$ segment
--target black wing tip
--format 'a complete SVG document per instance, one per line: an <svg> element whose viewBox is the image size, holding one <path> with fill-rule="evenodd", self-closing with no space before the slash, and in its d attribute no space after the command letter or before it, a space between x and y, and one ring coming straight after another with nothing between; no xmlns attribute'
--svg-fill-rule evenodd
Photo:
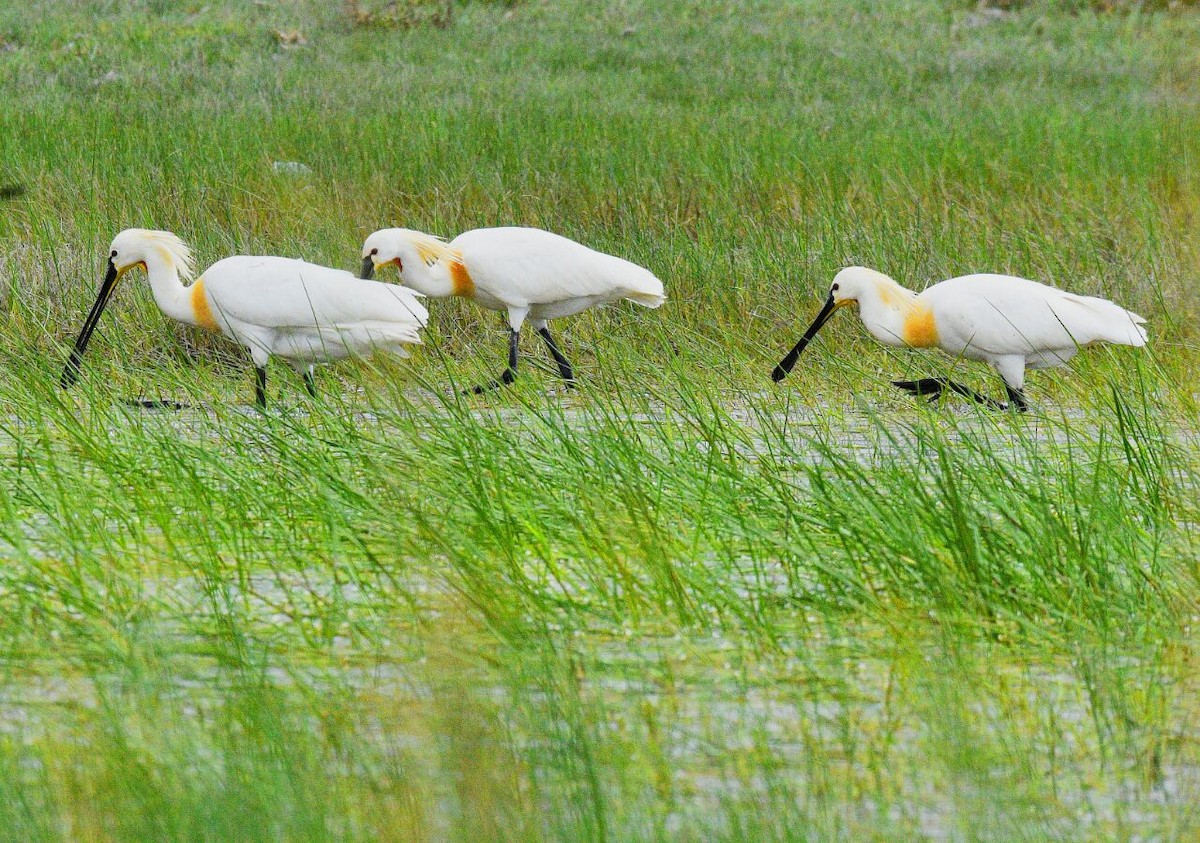
<svg viewBox="0 0 1200 843"><path fill-rule="evenodd" d="M771 376L773 381L777 383L783 380L788 375L788 371L781 366L776 366L772 372Z"/></svg>

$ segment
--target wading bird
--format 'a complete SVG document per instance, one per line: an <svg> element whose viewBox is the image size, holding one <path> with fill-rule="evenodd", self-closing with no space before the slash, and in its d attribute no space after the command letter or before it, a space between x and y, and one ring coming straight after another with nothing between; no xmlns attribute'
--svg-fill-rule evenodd
<svg viewBox="0 0 1200 843"><path fill-rule="evenodd" d="M380 349L408 356L405 346L420 343L418 332L426 323L428 313L411 290L355 278L352 273L288 258L269 256L233 256L215 263L188 287L182 282L193 277L192 256L187 246L171 232L127 228L112 241L107 272L62 374L61 386L66 389L77 380L82 356L119 279L133 267L145 268L156 303L163 313L178 321L220 332L249 350L256 370L256 405L266 406L266 366L269 356L283 357L303 377L308 392L315 396L312 365Z"/></svg>
<svg viewBox="0 0 1200 843"><path fill-rule="evenodd" d="M543 338L567 386L574 386L574 371L547 328L547 319L575 314L593 306L622 299L655 309L665 301L662 282L647 269L620 258L596 251L574 241L540 229L519 227L480 228L463 233L448 243L429 234L401 228L382 229L368 236L362 250L362 278L372 278L376 269L395 264L402 284L431 297L461 296L491 310L507 310L510 331L508 366L496 381L470 390L479 393L513 382L517 368L519 335L526 318Z"/></svg>
<svg viewBox="0 0 1200 843"><path fill-rule="evenodd" d="M915 295L884 274L862 267L848 267L837 274L823 307L806 333L774 370L772 377L777 383L789 373L803 350L838 307L857 304L860 316L870 333L886 346L940 349L948 355L987 362L997 371L1005 385L1009 403L998 402L944 377L892 382L912 394L929 396L935 402L946 388L993 408L1029 409L1023 391L1026 370L1063 366L1080 348L1097 343L1111 343L1141 347L1148 341L1143 318L1105 299L1076 295L1019 277L990 274L977 274L948 279Z"/></svg>

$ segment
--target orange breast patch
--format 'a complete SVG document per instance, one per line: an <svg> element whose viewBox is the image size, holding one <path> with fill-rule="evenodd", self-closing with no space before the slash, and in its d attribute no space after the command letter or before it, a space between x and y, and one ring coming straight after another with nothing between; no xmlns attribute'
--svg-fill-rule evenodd
<svg viewBox="0 0 1200 843"><path fill-rule="evenodd" d="M452 283L452 291L455 296L473 298L475 293L475 285L464 263L458 259L451 261L449 269Z"/></svg>
<svg viewBox="0 0 1200 843"><path fill-rule="evenodd" d="M197 326L211 330L219 330L219 325L213 313L204 289L204 281L201 277L191 287L191 303Z"/></svg>
<svg viewBox="0 0 1200 843"><path fill-rule="evenodd" d="M919 305L904 320L902 338L909 347L922 348L932 347L938 344L939 337L933 313L930 308Z"/></svg>

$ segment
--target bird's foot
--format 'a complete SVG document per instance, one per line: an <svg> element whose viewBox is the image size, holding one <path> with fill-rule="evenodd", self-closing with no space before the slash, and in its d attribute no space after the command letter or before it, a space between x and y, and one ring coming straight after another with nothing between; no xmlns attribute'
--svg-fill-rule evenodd
<svg viewBox="0 0 1200 843"><path fill-rule="evenodd" d="M1030 407L1024 394L1023 390L1010 387L1006 384L1006 390L1009 400L1005 408L1020 413L1025 413L1029 411Z"/></svg>
<svg viewBox="0 0 1200 843"><path fill-rule="evenodd" d="M175 401L159 399L124 399L122 403L127 406L142 409L180 410L187 409L192 405Z"/></svg>
<svg viewBox="0 0 1200 843"><path fill-rule="evenodd" d="M511 384L515 381L515 374L512 369L506 369L502 374L499 379L494 380L487 384L476 386L462 391L462 395L478 395L498 389Z"/></svg>
<svg viewBox="0 0 1200 843"><path fill-rule="evenodd" d="M1007 410L1009 405L986 396L964 385L947 378L934 377L920 379L912 381L893 381L894 385L916 396L930 396L929 403L936 403L940 398L946 389L950 390L988 408L996 410Z"/></svg>

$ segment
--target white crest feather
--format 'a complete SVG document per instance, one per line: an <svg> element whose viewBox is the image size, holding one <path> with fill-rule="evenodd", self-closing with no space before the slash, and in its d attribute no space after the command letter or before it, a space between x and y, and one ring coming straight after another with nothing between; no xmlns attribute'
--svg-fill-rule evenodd
<svg viewBox="0 0 1200 843"><path fill-rule="evenodd" d="M161 230L135 229L140 238L159 248L168 256L175 267L180 277L185 281L190 281L194 276L194 261L190 248L178 236L171 232Z"/></svg>
<svg viewBox="0 0 1200 843"><path fill-rule="evenodd" d="M448 246L442 238L421 232L413 231L406 231L405 235L415 248L420 259L428 266L432 266L442 259L450 260L459 257L458 252Z"/></svg>

